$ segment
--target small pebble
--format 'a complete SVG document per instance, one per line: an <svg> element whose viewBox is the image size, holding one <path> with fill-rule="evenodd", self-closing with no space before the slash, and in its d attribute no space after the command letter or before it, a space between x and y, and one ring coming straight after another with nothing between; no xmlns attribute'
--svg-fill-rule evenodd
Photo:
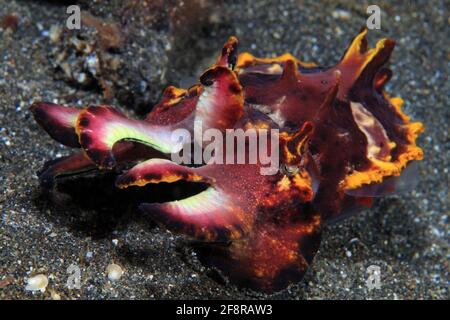
<svg viewBox="0 0 450 320"><path fill-rule="evenodd" d="M119 280L123 274L124 272L122 268L118 265L113 263L107 266L106 271L107 275L109 280L114 281Z"/></svg>
<svg viewBox="0 0 450 320"><path fill-rule="evenodd" d="M332 12L332 14L333 18L343 20L349 20L351 17L351 13L348 11L340 9L337 9Z"/></svg>
<svg viewBox="0 0 450 320"><path fill-rule="evenodd" d="M55 291L52 290L51 293L51 298L54 300L61 300L61 298L60 294Z"/></svg>
<svg viewBox="0 0 450 320"><path fill-rule="evenodd" d="M54 25L50 28L49 35L50 39L53 43L57 43L59 42L61 37L62 31L61 27L57 26L59 25Z"/></svg>
<svg viewBox="0 0 450 320"><path fill-rule="evenodd" d="M45 292L46 288L48 284L48 277L42 274L39 274L35 276L28 279L27 280L27 284L25 288L25 290L30 291L38 291Z"/></svg>

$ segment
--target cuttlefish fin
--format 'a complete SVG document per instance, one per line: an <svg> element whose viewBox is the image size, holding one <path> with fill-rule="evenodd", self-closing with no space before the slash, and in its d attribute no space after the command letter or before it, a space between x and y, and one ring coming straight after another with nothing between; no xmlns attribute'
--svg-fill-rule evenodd
<svg viewBox="0 0 450 320"><path fill-rule="evenodd" d="M246 225L243 212L224 191L215 185L214 179L200 174L197 169L182 166L168 160L160 159L152 159L136 165L117 179L116 185L120 188L165 182L172 183L180 180L207 184L208 186L205 190L193 196L180 200L161 203L145 203L140 205L140 209L161 225L174 232L181 233L201 241L226 241L239 238L246 232Z"/></svg>

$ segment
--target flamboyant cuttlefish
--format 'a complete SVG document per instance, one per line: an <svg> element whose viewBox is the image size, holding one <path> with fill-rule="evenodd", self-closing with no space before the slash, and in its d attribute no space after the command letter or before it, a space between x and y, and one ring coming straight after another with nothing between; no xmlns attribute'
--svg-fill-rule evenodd
<svg viewBox="0 0 450 320"><path fill-rule="evenodd" d="M116 188L182 181L206 184L205 190L184 199L163 203L143 203L139 207L159 224L174 232L184 234L203 243L197 250L204 261L213 265L237 284L266 292L279 290L302 279L319 247L322 225L362 206L370 206L372 197L391 194L403 189L400 178L413 160L422 160L423 152L416 144L416 138L424 130L421 123L411 121L401 110L402 98L388 96L382 89L393 73L385 67L395 44L392 39L383 39L370 49L366 39L367 30L363 29L353 40L338 64L332 67L323 67L301 61L287 53L275 58L257 58L248 53L237 54L237 38L230 37L214 65L202 74L198 83L187 89L168 87L164 92L161 100L143 120L131 120L110 106L89 106L82 109L37 101L30 107L35 119L53 139L67 146L81 150L75 154L49 162L38 175L43 186L51 187L57 176L72 175L91 170L117 170L125 164L135 164L131 169L118 172ZM170 133L181 128L191 131L200 120L203 129L216 129L223 133L228 129L278 130L280 170L270 175L261 174L262 163L225 164L210 162L194 165L179 164L169 159L175 145Z"/></svg>

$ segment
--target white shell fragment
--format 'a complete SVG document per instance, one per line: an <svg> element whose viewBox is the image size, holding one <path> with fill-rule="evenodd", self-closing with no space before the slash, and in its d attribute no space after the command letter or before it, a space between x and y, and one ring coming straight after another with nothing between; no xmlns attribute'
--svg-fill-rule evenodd
<svg viewBox="0 0 450 320"><path fill-rule="evenodd" d="M109 280L114 281L119 280L123 274L124 272L122 268L118 265L113 263L107 266L106 271L107 275Z"/></svg>
<svg viewBox="0 0 450 320"><path fill-rule="evenodd" d="M46 288L48 284L48 277L42 274L37 275L27 279L27 286L26 284L25 290L30 291L38 291L45 292Z"/></svg>

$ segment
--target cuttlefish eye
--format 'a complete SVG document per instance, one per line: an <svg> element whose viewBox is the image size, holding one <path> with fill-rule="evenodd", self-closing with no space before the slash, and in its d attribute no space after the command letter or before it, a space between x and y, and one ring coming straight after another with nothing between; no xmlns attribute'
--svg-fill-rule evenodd
<svg viewBox="0 0 450 320"><path fill-rule="evenodd" d="M203 77L203 75L200 79L200 83L204 86L208 87L213 85L214 82L213 79L212 79L208 77Z"/></svg>
<svg viewBox="0 0 450 320"><path fill-rule="evenodd" d="M226 76L230 74L231 72L228 68L224 67L215 67L208 70L201 75L200 79L200 83L204 86L211 86L217 81L221 78Z"/></svg>

